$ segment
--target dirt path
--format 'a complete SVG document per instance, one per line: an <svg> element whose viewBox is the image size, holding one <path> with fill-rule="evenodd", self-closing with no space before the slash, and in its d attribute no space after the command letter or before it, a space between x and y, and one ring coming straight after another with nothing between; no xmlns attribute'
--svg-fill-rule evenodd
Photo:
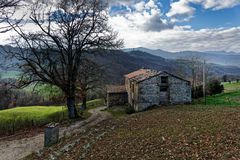
<svg viewBox="0 0 240 160"><path fill-rule="evenodd" d="M36 152L40 150L44 147L44 135L45 134L41 133L37 135L29 138L25 138L14 140L11 141L7 140L0 141L0 160L17 160L21 159L25 157L33 152ZM60 138L79 132L82 130L84 130L89 127L93 126L104 120L108 119L111 115L107 112L101 111L107 107L99 107L99 108L88 111L93 114L86 120L78 122L68 127L64 127L60 128Z"/></svg>

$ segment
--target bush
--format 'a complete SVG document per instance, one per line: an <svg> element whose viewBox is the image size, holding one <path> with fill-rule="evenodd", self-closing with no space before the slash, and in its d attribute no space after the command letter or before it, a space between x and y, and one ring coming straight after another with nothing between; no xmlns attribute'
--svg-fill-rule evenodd
<svg viewBox="0 0 240 160"><path fill-rule="evenodd" d="M125 108L126 115L127 114L131 114L135 113L135 112L134 108L130 105L127 105Z"/></svg>
<svg viewBox="0 0 240 160"><path fill-rule="evenodd" d="M192 97L195 98L202 98L203 96L203 86L201 85L199 86L198 86L194 89L193 87L192 90Z"/></svg>
<svg viewBox="0 0 240 160"><path fill-rule="evenodd" d="M0 82L0 98L1 96L0 101L0 110L3 109L7 109L9 105L11 102L12 91L8 88L7 84L1 84Z"/></svg>
<svg viewBox="0 0 240 160"><path fill-rule="evenodd" d="M228 82L228 78L227 75L224 75L222 78L223 82Z"/></svg>
<svg viewBox="0 0 240 160"><path fill-rule="evenodd" d="M224 87L225 86L221 85L221 82L217 80L213 80L209 82L208 87L208 94L210 95L214 95L222 93L224 91Z"/></svg>

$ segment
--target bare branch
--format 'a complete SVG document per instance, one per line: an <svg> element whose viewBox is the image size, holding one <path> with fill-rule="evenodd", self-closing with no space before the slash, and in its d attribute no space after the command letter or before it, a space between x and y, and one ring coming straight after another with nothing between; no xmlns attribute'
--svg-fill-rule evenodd
<svg viewBox="0 0 240 160"><path fill-rule="evenodd" d="M15 12L17 7L18 7L21 0L0 0L0 23L3 23L7 21L10 21L11 18ZM6 25L2 27L0 27L0 33L3 33L8 31L12 28L10 26ZM22 19L22 18L18 20L13 20L15 21L14 24L19 24Z"/></svg>
<svg viewBox="0 0 240 160"><path fill-rule="evenodd" d="M84 58L86 55L93 54L94 51L98 49L113 49L121 47L123 44L121 40L117 40L117 35L108 24L108 17L102 2L98 0L59 0L55 5L50 7L42 3L38 2L33 4L30 20L38 29L37 31L25 32L20 25L13 25L9 22L10 26L15 30L19 38L14 38L14 44L18 46L19 51L15 52L11 52L11 55L19 61L19 68L21 68L23 72L22 79L19 80L19 84L26 85L37 82L44 82L58 87L66 94L69 111L70 118L76 117L75 110L75 98L78 87L84 85L84 89L88 90L94 87L92 84L97 82L93 75L89 76L82 73L83 70L87 71L90 67L84 64ZM89 74L94 72L84 72Z"/></svg>

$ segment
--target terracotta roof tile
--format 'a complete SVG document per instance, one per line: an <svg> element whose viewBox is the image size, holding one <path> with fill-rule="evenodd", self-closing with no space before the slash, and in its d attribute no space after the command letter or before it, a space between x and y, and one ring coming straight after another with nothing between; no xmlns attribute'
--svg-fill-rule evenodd
<svg viewBox="0 0 240 160"><path fill-rule="evenodd" d="M124 76L130 79L140 75L143 74L145 74L151 70L148 69L139 69L139 70L132 72Z"/></svg>
<svg viewBox="0 0 240 160"><path fill-rule="evenodd" d="M130 79L132 81L141 82L152 77L154 77L163 73L165 73L169 75L177 78L181 80L189 82L190 81L188 81L184 79L169 73L165 71L159 71L148 69L142 69L138 70L134 72L130 73L124 76Z"/></svg>
<svg viewBox="0 0 240 160"><path fill-rule="evenodd" d="M161 73L161 72L156 71L152 70L151 71L144 73L146 74L141 74L137 76L136 76L130 80L132 80L138 82L142 81L146 79L150 79L148 78L153 77Z"/></svg>
<svg viewBox="0 0 240 160"><path fill-rule="evenodd" d="M148 78L156 75L160 73L161 72L149 69L142 69L138 70L134 72L130 73L124 76L126 77L130 79L130 80L137 81L141 81Z"/></svg>

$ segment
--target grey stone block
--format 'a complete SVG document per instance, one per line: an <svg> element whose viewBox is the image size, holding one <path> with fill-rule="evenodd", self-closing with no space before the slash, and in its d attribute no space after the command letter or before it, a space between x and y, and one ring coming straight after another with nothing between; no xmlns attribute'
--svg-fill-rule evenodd
<svg viewBox="0 0 240 160"><path fill-rule="evenodd" d="M44 145L45 147L49 147L57 143L58 143L59 139L59 124L57 123L52 123L47 125L46 125L44 133Z"/></svg>

